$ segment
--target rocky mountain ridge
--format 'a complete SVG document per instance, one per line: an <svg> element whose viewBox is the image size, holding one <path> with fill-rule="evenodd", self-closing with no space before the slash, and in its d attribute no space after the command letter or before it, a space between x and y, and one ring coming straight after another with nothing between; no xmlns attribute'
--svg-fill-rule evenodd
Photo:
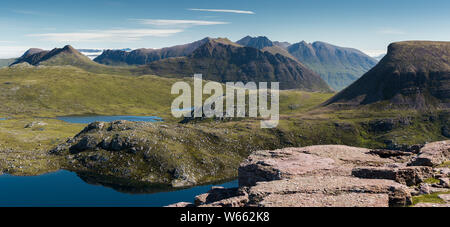
<svg viewBox="0 0 450 227"><path fill-rule="evenodd" d="M247 82L280 82L280 89L299 89L309 91L316 91L329 92L331 91L327 84L316 74L300 63L282 55L278 54L273 54L249 47L243 47L224 40L219 41L211 40L195 50L193 53L186 57L174 58L170 58L154 62L142 67L149 69L149 71L157 75L164 75L174 77L184 77L198 73L203 74L204 79L221 82L234 82L238 81Z"/></svg>
<svg viewBox="0 0 450 227"><path fill-rule="evenodd" d="M298 43L292 44L285 42L274 42L263 36L257 37L252 37L248 36L236 42L239 44L246 46L255 48L273 53L278 53L297 60L321 76L334 90L339 91L346 87L363 75L366 72L376 65L377 61L360 51L352 48L348 48L340 47L323 42L308 43L304 41Z"/></svg>

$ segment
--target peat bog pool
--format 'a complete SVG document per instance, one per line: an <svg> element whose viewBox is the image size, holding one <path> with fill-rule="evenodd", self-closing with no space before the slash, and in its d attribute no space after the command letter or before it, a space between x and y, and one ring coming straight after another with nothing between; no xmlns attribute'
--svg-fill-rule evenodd
<svg viewBox="0 0 450 227"><path fill-rule="evenodd" d="M93 122L111 122L121 120L123 120L135 122L159 122L163 121L163 119L159 117L153 116L61 116L56 119L64 121L68 123L89 124Z"/></svg>
<svg viewBox="0 0 450 227"><path fill-rule="evenodd" d="M226 188L238 187L238 180L230 182L214 185L197 186L192 188L176 190L162 186L142 185L138 188L121 183L120 186L114 186L110 179L98 181L91 176L85 176L72 172L62 170L60 171L39 176L13 176L5 174L0 176L0 207L66 207L70 206L81 207L125 207L129 206L136 207L160 207L179 202L193 202L193 198L210 190L212 186L222 186Z"/></svg>

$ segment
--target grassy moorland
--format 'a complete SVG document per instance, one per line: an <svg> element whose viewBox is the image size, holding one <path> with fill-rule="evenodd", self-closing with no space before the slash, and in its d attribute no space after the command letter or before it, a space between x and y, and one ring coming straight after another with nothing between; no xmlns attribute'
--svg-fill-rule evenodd
<svg viewBox="0 0 450 227"><path fill-rule="evenodd" d="M142 181L163 183L178 186L203 183L236 177L238 164L251 152L256 150L306 146L320 144L341 144L371 148L396 147L446 139L441 133L442 125L448 124L449 113L445 111L423 112L408 110L392 110L374 111L369 108L339 111L318 106L334 94L292 90L280 91L280 106L281 118L279 127L272 129L260 129L260 119L241 119L237 121L208 121L184 124L179 124L180 119L173 119L170 114L170 106L175 96L170 95L171 85L178 80L148 75L144 76L134 76L111 74L99 74L68 66L18 66L0 70L0 116L9 118L0 122L0 171L20 175L34 175L63 168L75 171L81 171ZM86 125L69 124L51 118L68 115L125 115L160 116L166 120L161 123L125 123L92 129L79 133ZM49 155L49 151L59 146L58 155Z"/></svg>
<svg viewBox="0 0 450 227"><path fill-rule="evenodd" d="M27 118L32 117L50 117L70 115L111 115L124 114L169 117L171 103L173 98L170 94L172 84L177 80L163 78L155 76L141 76L137 77L90 73L74 67L51 67L41 66L39 67L13 67L0 70L0 113L1 117Z"/></svg>

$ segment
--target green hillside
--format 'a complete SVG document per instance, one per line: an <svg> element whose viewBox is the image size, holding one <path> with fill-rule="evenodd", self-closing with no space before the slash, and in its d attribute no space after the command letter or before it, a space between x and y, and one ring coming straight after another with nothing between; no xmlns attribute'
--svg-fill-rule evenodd
<svg viewBox="0 0 450 227"><path fill-rule="evenodd" d="M170 106L172 99L170 93L172 84L179 80L170 79L153 76L143 76L135 77L104 74L95 74L73 67L50 66L30 67L17 66L0 70L0 112L0 116L33 116L50 117L66 115L76 115L91 114L106 115L123 114L168 116L170 112Z"/></svg>

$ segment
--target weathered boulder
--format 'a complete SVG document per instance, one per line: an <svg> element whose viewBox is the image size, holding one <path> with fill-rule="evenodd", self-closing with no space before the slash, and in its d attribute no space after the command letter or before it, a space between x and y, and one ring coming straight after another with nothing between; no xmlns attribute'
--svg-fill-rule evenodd
<svg viewBox="0 0 450 227"><path fill-rule="evenodd" d="M367 204L369 205L380 204L383 198L388 197L382 206L405 206L411 204L411 195L409 189L405 186L390 180L366 179L361 179L352 177L338 176L310 176L267 182L261 182L249 189L249 206L259 206L279 204L285 206L274 200L286 201L291 199L292 203L289 203L293 206L301 206L302 204L322 206L339 206L343 204L347 206L360 206L358 199L351 200L362 196L355 196L354 193L371 194L380 194L385 196L374 197L370 198L373 202ZM307 195L311 195L311 202L304 201L297 204L292 200L293 198L309 200ZM317 198L321 195L331 196L324 200L325 204L319 204ZM342 201L338 199L340 198L349 201ZM334 204L329 203L334 200ZM336 196L337 195L347 195L345 196Z"/></svg>
<svg viewBox="0 0 450 227"><path fill-rule="evenodd" d="M171 208L184 208L191 207L195 207L194 204L185 202L182 202L178 203L166 206L166 207Z"/></svg>
<svg viewBox="0 0 450 227"><path fill-rule="evenodd" d="M30 123L24 126L26 127L23 128L32 128L38 126L44 126L48 125L47 123L43 122L32 122Z"/></svg>
<svg viewBox="0 0 450 227"><path fill-rule="evenodd" d="M419 194L421 195L425 195L437 193L443 193L448 192L448 189L439 187L432 187L434 186L427 183L422 183L419 187Z"/></svg>
<svg viewBox="0 0 450 227"><path fill-rule="evenodd" d="M447 203L450 203L450 194L442 194L438 196L438 197Z"/></svg>
<svg viewBox="0 0 450 227"><path fill-rule="evenodd" d="M450 160L450 140L446 140L448 141L443 141L431 143L424 146L421 150L418 156L409 163L408 165L413 166L431 166L433 167L438 166Z"/></svg>
<svg viewBox="0 0 450 227"><path fill-rule="evenodd" d="M226 188L220 187L213 187L210 191L204 194L195 197L195 205L198 206L215 203L216 202L234 197L243 196L245 196L246 193L238 188L224 189Z"/></svg>
<svg viewBox="0 0 450 227"><path fill-rule="evenodd" d="M433 171L431 167L405 167L401 168L381 167L360 167L356 168L352 171L352 175L359 178L372 179L384 179L393 180L399 183L404 184L408 186L412 186L417 185L421 183L425 180L433 176Z"/></svg>
<svg viewBox="0 0 450 227"><path fill-rule="evenodd" d="M448 177L450 177L450 168L436 168L434 169L435 173L435 178Z"/></svg>
<svg viewBox="0 0 450 227"><path fill-rule="evenodd" d="M379 156L382 158L389 158L405 156L411 156L412 154L413 153L407 152L396 150L385 150L379 149L381 150L372 150L371 149L370 154L374 154Z"/></svg>
<svg viewBox="0 0 450 227"><path fill-rule="evenodd" d="M279 180L297 176L312 174L320 172L326 172L336 168L332 159L319 157L315 155L300 153L292 149L283 149L285 150L269 151L261 151L257 152L251 156L239 167L239 186L253 186L258 182Z"/></svg>
<svg viewBox="0 0 450 227"><path fill-rule="evenodd" d="M448 138L450 138L450 128L447 126L443 126L441 132L442 130L442 135Z"/></svg>
<svg viewBox="0 0 450 227"><path fill-rule="evenodd" d="M358 165L377 166L381 166L394 162L389 159L384 159L378 156L369 154L370 150L367 149L336 145L328 145L324 146L314 146L302 148L288 148L272 151L259 151L254 153L244 162L240 165L239 172L239 186L252 186L259 182L270 181L290 178L298 176L324 175L337 176L350 176L353 168Z"/></svg>
<svg viewBox="0 0 450 227"><path fill-rule="evenodd" d="M245 207L249 200L247 195L241 195L243 196L238 196L225 199L211 203L202 205L198 206L200 207Z"/></svg>
<svg viewBox="0 0 450 227"><path fill-rule="evenodd" d="M450 188L450 179L448 178L440 178L439 181L440 179L440 183L439 183L442 187L446 188Z"/></svg>
<svg viewBox="0 0 450 227"><path fill-rule="evenodd" d="M87 136L83 137L75 144L70 147L69 150L71 154L76 154L82 152L96 149L98 144L101 142L100 139L97 138L92 136Z"/></svg>

